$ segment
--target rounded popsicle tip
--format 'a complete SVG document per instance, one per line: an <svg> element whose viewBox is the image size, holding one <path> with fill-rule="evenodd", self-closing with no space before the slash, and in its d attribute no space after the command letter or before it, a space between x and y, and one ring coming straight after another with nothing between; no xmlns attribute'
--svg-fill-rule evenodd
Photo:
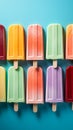
<svg viewBox="0 0 73 130"><path fill-rule="evenodd" d="M36 68L33 66L32 66L28 68L27 73L31 73L33 70L34 72ZM37 68L39 71L39 72L43 73L43 71L41 67L37 67Z"/></svg>
<svg viewBox="0 0 73 130"><path fill-rule="evenodd" d="M13 71L14 70L14 66L10 66L12 67L9 67L8 72ZM22 70L24 69L20 66L18 66L18 70L24 71Z"/></svg>
<svg viewBox="0 0 73 130"><path fill-rule="evenodd" d="M20 27L24 27L20 24L13 24L9 25L9 28L18 27L19 26Z"/></svg>
<svg viewBox="0 0 73 130"><path fill-rule="evenodd" d="M52 66L50 66L47 68L47 72L50 70L54 69L54 70L56 69ZM57 70L63 71L62 70L62 69L59 65L57 68Z"/></svg>
<svg viewBox="0 0 73 130"><path fill-rule="evenodd" d="M50 28L51 27L57 26L61 28L62 28L62 25L58 23L53 23L51 24L50 24L46 27Z"/></svg>
<svg viewBox="0 0 73 130"><path fill-rule="evenodd" d="M4 25L0 24L0 28L5 29Z"/></svg>
<svg viewBox="0 0 73 130"><path fill-rule="evenodd" d="M73 24L69 24L68 26L67 24L66 30L69 30L69 28L73 27Z"/></svg>
<svg viewBox="0 0 73 130"><path fill-rule="evenodd" d="M0 70L5 71L5 68L1 66L0 65Z"/></svg>
<svg viewBox="0 0 73 130"><path fill-rule="evenodd" d="M10 32L15 31L16 28L17 30L17 28L23 31L21 32L24 32L24 29L22 25L20 24L11 24L8 28L8 34L9 36Z"/></svg>
<svg viewBox="0 0 73 130"><path fill-rule="evenodd" d="M32 27L36 27L36 26L41 28L43 27L39 24L31 24L28 26L28 30L32 28Z"/></svg>
<svg viewBox="0 0 73 130"><path fill-rule="evenodd" d="M67 24L66 31L66 44L68 42L69 36L71 33L73 29L73 24L69 24L68 26Z"/></svg>
<svg viewBox="0 0 73 130"><path fill-rule="evenodd" d="M21 30L23 30L23 26L20 24L11 24L8 28L8 35L9 33L10 32L18 28Z"/></svg>
<svg viewBox="0 0 73 130"><path fill-rule="evenodd" d="M73 69L73 66L68 66L66 69L66 71L68 71L72 69Z"/></svg>

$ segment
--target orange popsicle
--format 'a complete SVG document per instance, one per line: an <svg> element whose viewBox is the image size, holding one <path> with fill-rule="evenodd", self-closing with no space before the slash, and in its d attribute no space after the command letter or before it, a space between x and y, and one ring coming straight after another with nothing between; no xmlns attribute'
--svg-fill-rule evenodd
<svg viewBox="0 0 73 130"><path fill-rule="evenodd" d="M38 67L39 68L31 67L28 69L27 83L26 96L26 103L29 104L34 104L34 106L37 104L42 104L44 102L43 89L43 73L42 68ZM35 113L35 110L34 111Z"/></svg>
<svg viewBox="0 0 73 130"><path fill-rule="evenodd" d="M29 26L28 29L27 41L27 45L26 58L28 60L43 60L44 58L43 42L43 30L41 26L37 24L33 24Z"/></svg>
<svg viewBox="0 0 73 130"><path fill-rule="evenodd" d="M71 24L67 26L66 33L66 59L73 59L73 24Z"/></svg>
<svg viewBox="0 0 73 130"><path fill-rule="evenodd" d="M24 30L22 26L18 24L14 25L12 25L9 27L8 34L8 45L7 56L7 60L14 60L15 61L20 60L24 60L25 58L24 49L25 51L24 44Z"/></svg>

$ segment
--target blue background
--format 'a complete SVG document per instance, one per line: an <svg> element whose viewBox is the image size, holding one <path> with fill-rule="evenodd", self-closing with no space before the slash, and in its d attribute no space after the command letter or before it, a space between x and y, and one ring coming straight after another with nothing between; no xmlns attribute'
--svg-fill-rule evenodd
<svg viewBox="0 0 73 130"><path fill-rule="evenodd" d="M46 28L48 24L53 23L61 23L65 30L68 24L73 23L73 0L0 0L0 24L3 24L5 27L7 32L9 25L15 23L19 23L23 25L25 29L25 30L27 34L27 29L28 25L34 23L38 23L42 25L44 30L44 46L46 43ZM34 114L32 111L32 107L31 105L21 104L19 106L19 112L15 113L13 109L13 104L1 103L0 106L0 129L5 130L3 129L10 130L16 129L21 130L21 129L24 130L41 130L39 129L46 130L55 130L60 129L58 130L67 129L65 130L71 129L73 130L73 113L71 109L71 104L66 103L62 103L58 104L57 112L55 113L54 114L51 110L51 105L49 104L39 105L39 109L38 113ZM44 87L45 89L46 70L46 69L49 65L53 65L51 61L41 61L37 64L43 68L44 76ZM67 61L63 60L65 61L59 61L58 64L60 66L63 68L63 76L65 82L65 71L66 67L73 64L72 61ZM20 64L24 69L25 74L25 78L26 78L27 72L28 67L32 65L32 64L33 63L24 61L25 62L19 62L19 66ZM4 66L6 69L7 70L11 65L12 67L12 63L7 62L3 61L5 62L0 61L0 65Z"/></svg>

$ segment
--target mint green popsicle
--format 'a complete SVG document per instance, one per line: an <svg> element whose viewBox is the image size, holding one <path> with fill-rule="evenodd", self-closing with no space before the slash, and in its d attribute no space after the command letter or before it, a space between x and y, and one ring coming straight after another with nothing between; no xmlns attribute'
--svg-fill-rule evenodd
<svg viewBox="0 0 73 130"><path fill-rule="evenodd" d="M59 24L50 24L47 28L47 38L46 51L46 59L53 59L51 60L63 59L64 58L63 45L63 30L61 25Z"/></svg>
<svg viewBox="0 0 73 130"><path fill-rule="evenodd" d="M22 67L18 67L17 71L16 69L13 68L15 67L10 67L8 71L8 83L7 96L7 102L11 103L10 102L16 103L21 102L25 102L24 89L24 77L23 68Z"/></svg>

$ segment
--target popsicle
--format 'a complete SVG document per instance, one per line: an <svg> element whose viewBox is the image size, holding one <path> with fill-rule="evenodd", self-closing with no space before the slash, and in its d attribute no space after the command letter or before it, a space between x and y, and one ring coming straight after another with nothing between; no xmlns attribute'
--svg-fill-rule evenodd
<svg viewBox="0 0 73 130"><path fill-rule="evenodd" d="M62 71L61 67L57 67L56 69L52 66L51 66L47 68L47 72L46 83L46 99L45 97L46 102L53 103L52 108L53 111L55 112L57 108L56 107L56 103L61 102L63 102L63 84L62 75Z"/></svg>
<svg viewBox="0 0 73 130"><path fill-rule="evenodd" d="M6 102L6 73L4 68L0 66L0 102Z"/></svg>
<svg viewBox="0 0 73 130"><path fill-rule="evenodd" d="M61 25L59 24L50 24L47 28L47 37L46 52L46 59L52 59L53 61L53 67L56 68L57 66L57 60L59 59L63 59L64 58L63 45L63 30Z"/></svg>
<svg viewBox="0 0 73 130"><path fill-rule="evenodd" d="M11 103L11 102L15 103L14 106L14 110L17 111L18 111L18 103L21 102L25 102L24 87L24 75L23 68L22 67L18 67L18 69L14 69L14 67L10 67L8 71L8 82L7 97L7 102Z"/></svg>
<svg viewBox="0 0 73 130"><path fill-rule="evenodd" d="M33 67L29 67L28 72L27 78L27 82L26 97L26 103L29 104L34 104L33 107L33 111L35 112L39 111L38 110L37 104L43 104L44 102L43 87L43 72L41 67L36 68L32 66Z"/></svg>
<svg viewBox="0 0 73 130"><path fill-rule="evenodd" d="M0 25L0 60L6 60L6 41L5 28L3 25Z"/></svg>
<svg viewBox="0 0 73 130"><path fill-rule="evenodd" d="M27 60L33 60L33 65L36 66L37 66L37 60L43 60L44 59L44 55L43 42L43 30L41 26L37 24L33 24L28 27L27 44L26 57Z"/></svg>
<svg viewBox="0 0 73 130"><path fill-rule="evenodd" d="M14 62L14 68L17 69L18 67L18 60L24 60L25 59L25 55L24 50L25 52L24 39L24 30L22 26L18 24L14 25L12 25L9 27L8 34L8 45L7 56L7 60L13 60Z"/></svg>
<svg viewBox="0 0 73 130"><path fill-rule="evenodd" d="M66 81L65 94L65 101L68 102L72 102L72 111L73 109L73 66L69 66L68 68L67 66L66 73Z"/></svg>
<svg viewBox="0 0 73 130"><path fill-rule="evenodd" d="M70 59L73 60L73 24L71 24L67 26L66 31L66 59Z"/></svg>

